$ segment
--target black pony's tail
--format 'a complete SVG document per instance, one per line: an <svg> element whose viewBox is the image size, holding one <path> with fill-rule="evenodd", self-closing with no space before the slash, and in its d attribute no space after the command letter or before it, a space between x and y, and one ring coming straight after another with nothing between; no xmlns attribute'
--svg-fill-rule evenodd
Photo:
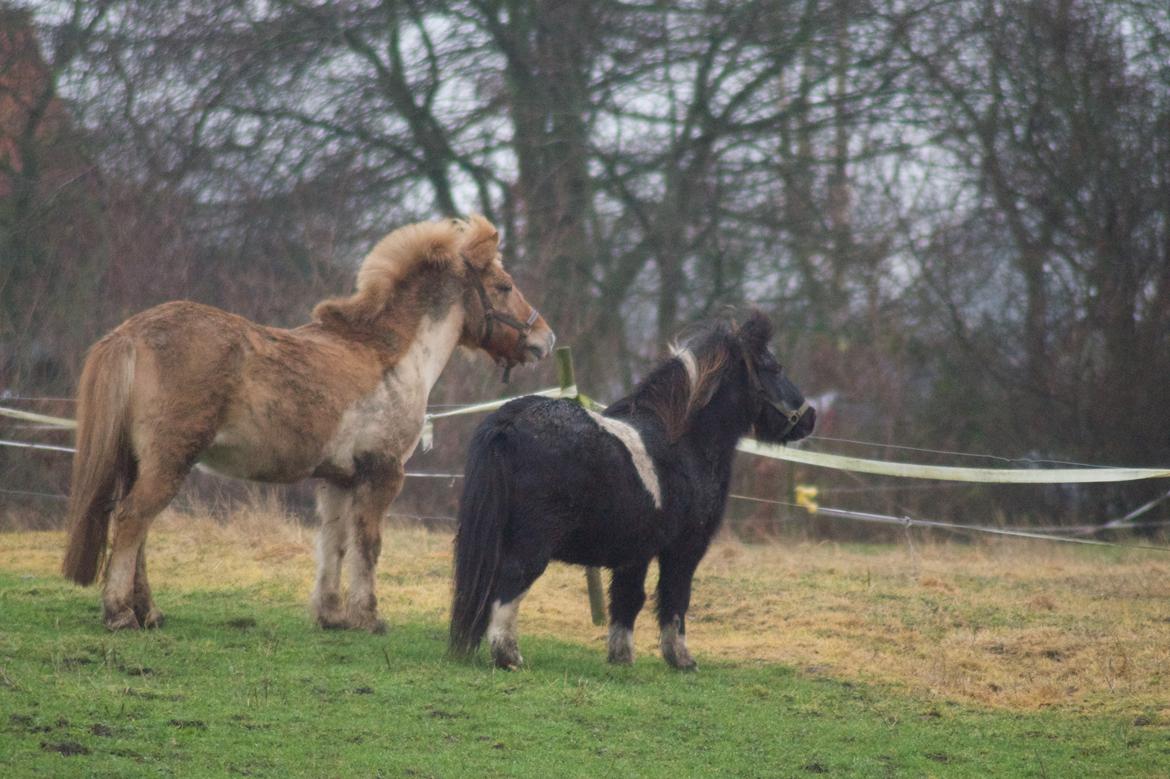
<svg viewBox="0 0 1170 779"><path fill-rule="evenodd" d="M511 473L506 451L507 438L506 421L489 418L477 431L469 448L464 476L464 486L458 513L458 529L454 544L454 586L448 649L453 656L466 657L475 652L487 629L499 570L503 535L509 512Z"/></svg>

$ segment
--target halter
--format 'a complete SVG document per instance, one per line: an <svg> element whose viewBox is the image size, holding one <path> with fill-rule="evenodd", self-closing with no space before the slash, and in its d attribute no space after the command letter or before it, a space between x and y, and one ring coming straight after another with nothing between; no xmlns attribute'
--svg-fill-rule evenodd
<svg viewBox="0 0 1170 779"><path fill-rule="evenodd" d="M788 408L783 402L773 400L765 390L756 372L754 363L749 356L745 361L747 366L751 387L760 397L763 401L785 417L788 423L786 428L779 435L784 436L794 429L811 406L807 400L803 400L800 406L795 409Z"/></svg>
<svg viewBox="0 0 1170 779"><path fill-rule="evenodd" d="M495 320L513 329L521 336L515 355L500 359L507 360L504 370L503 382L508 383L512 366L522 361L522 353L527 335L531 332L533 326L540 315L538 310L533 307L526 321L521 321L507 312L496 309L492 304L477 269L464 257L464 261L480 300L483 311L483 325L479 342L480 347L485 349L492 336Z"/></svg>

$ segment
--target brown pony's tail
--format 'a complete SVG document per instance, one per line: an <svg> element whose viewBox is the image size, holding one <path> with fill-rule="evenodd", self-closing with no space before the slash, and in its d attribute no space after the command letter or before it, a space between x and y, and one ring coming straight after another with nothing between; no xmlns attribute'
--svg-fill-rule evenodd
<svg viewBox="0 0 1170 779"><path fill-rule="evenodd" d="M76 451L73 461L71 491L68 509L68 541L62 568L64 576L84 586L94 582L105 547L110 515L115 496L120 487L123 493L133 481L135 464L129 441L127 418L135 364L134 346L129 339L112 334L95 344L87 357L78 388Z"/></svg>

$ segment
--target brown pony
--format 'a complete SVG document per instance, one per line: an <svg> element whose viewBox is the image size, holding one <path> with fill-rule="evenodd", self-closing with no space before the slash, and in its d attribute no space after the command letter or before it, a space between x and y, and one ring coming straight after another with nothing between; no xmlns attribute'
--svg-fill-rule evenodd
<svg viewBox="0 0 1170 779"><path fill-rule="evenodd" d="M73 469L64 575L83 585L95 581L113 517L103 596L105 626L112 629L160 626L164 617L153 601L147 579L144 544L151 521L173 499L186 475L197 464L233 478L286 483L317 476L319 513L318 574L311 604L318 624L328 628L384 629L376 608L374 569L380 551L382 518L403 484L403 465L420 441L428 395L457 345L481 349L506 366L543 359L551 350L556 337L515 286L500 262L497 231L485 218L474 216L468 220L419 223L398 229L379 242L361 265L354 295L320 302L310 323L291 330L266 327L212 307L190 302L169 302L131 317L90 349L79 384L77 446ZM343 605L339 569L348 560L349 592Z"/></svg>

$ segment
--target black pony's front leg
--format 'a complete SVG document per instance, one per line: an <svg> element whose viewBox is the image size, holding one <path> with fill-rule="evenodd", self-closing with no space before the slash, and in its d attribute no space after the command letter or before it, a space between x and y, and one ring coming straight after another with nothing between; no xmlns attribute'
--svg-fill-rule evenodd
<svg viewBox="0 0 1170 779"><path fill-rule="evenodd" d="M608 639L608 661L617 664L631 664L634 660L633 628L637 616L646 601L644 582L649 563L647 560L613 570L610 588L610 619Z"/></svg>
<svg viewBox="0 0 1170 779"><path fill-rule="evenodd" d="M698 667L687 649L685 637L686 625L686 613L689 606L693 575L705 549L695 551L690 549L681 554L664 551L659 558L659 576L657 610L660 629L660 646L664 660L673 667L682 670L692 670Z"/></svg>

